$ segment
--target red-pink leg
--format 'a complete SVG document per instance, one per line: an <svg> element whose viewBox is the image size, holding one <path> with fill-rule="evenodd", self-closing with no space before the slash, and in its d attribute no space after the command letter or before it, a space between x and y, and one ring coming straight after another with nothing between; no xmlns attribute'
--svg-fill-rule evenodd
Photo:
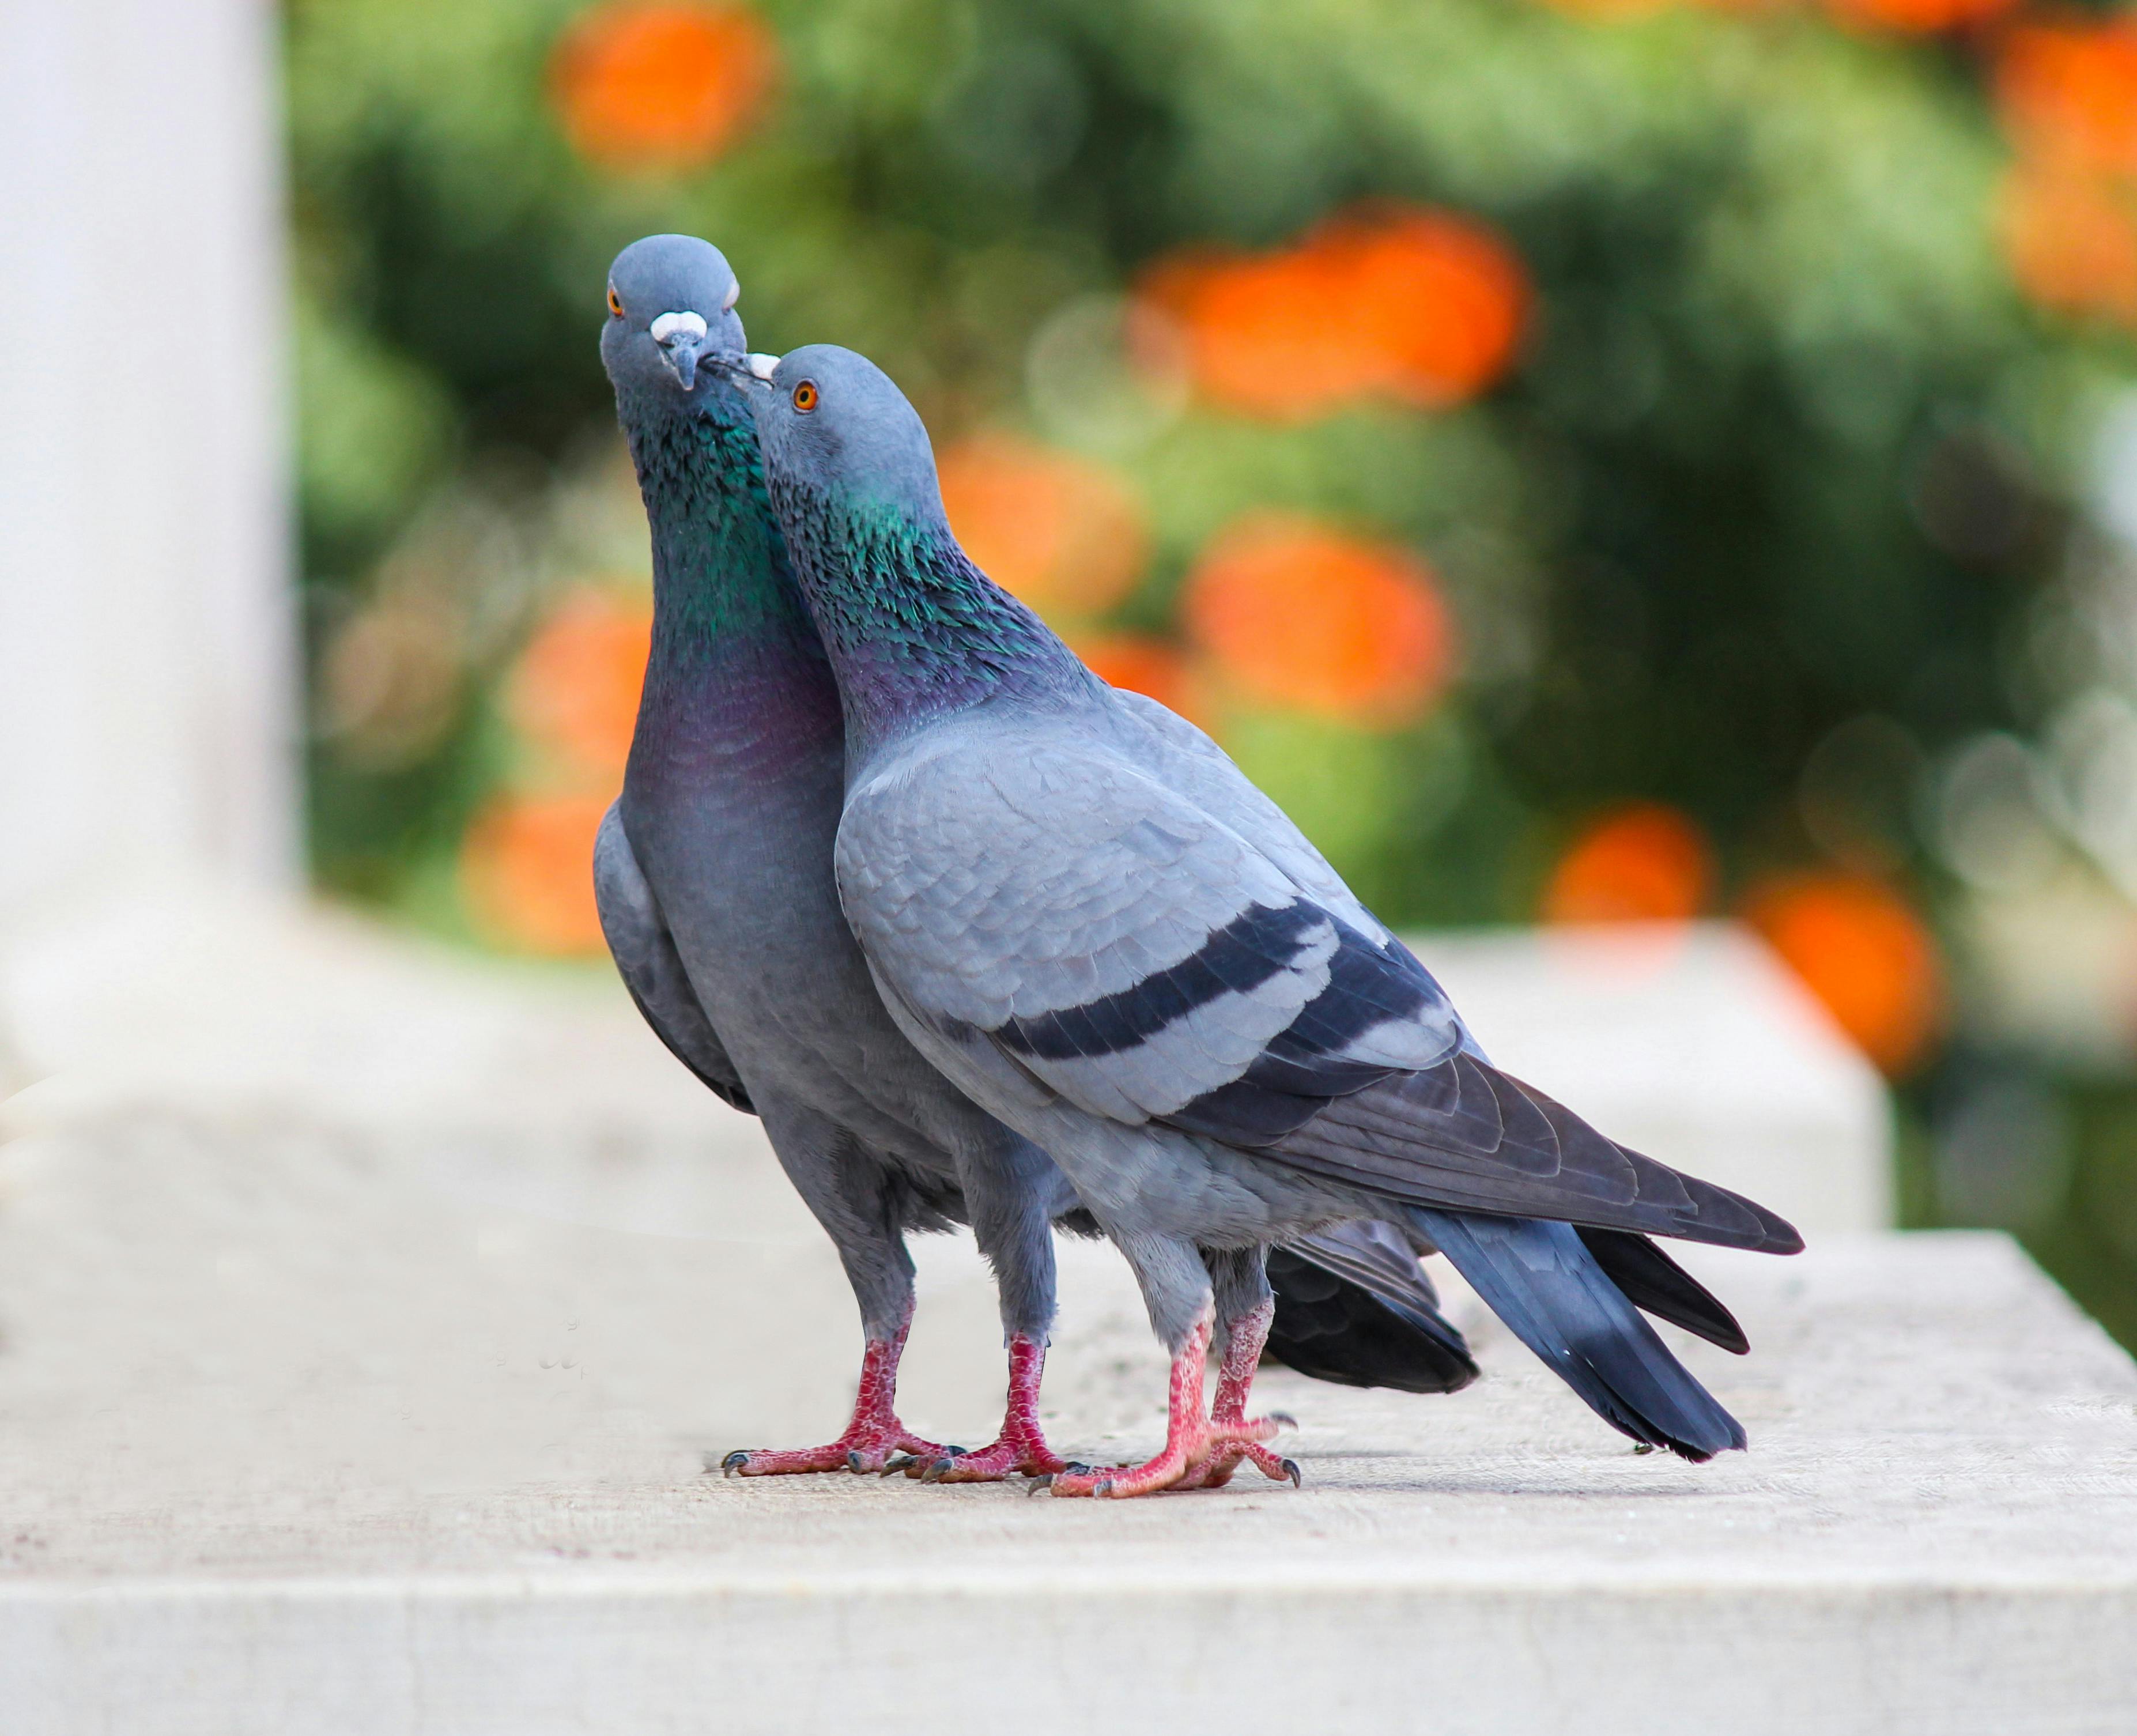
<svg viewBox="0 0 2137 1736"><path fill-rule="evenodd" d="M725 1474L750 1476L826 1471L880 1471L888 1458L900 1452L922 1456L930 1460L957 1452L909 1433L898 1418L894 1407L897 1371L910 1325L910 1311L893 1338L868 1340L853 1417L846 1430L835 1440L820 1447L796 1450L739 1450L727 1455L720 1463Z"/></svg>
<svg viewBox="0 0 2137 1736"><path fill-rule="evenodd" d="M1229 1333L1210 1417L1215 1430L1291 1425L1292 1418L1278 1412L1251 1426L1246 1423L1245 1407L1273 1317L1273 1299L1234 1320ZM1216 1488L1227 1485L1243 1458L1273 1480L1288 1480L1297 1487L1302 1479L1300 1468L1294 1460L1278 1456L1255 1440L1238 1440L1215 1448L1203 1465L1187 1472L1177 1486Z"/></svg>
<svg viewBox="0 0 2137 1736"><path fill-rule="evenodd" d="M1160 1454L1143 1465L1064 1473L1049 1479L1053 1494L1061 1496L1094 1495L1121 1499L1170 1488L1205 1460L1215 1448L1244 1440L1263 1440L1273 1435L1278 1426L1268 1419L1214 1427L1203 1413L1203 1382L1213 1326L1213 1316L1206 1309L1172 1366L1169 1384L1167 1441Z"/></svg>
<svg viewBox="0 0 2137 1736"><path fill-rule="evenodd" d="M1036 1411L1045 1357L1045 1346L1019 1334L1008 1343L1009 1387L1006 1412L1000 1437L988 1446L967 1454L938 1456L931 1460L918 1457L893 1462L885 1470L901 1470L923 1480L951 1482L998 1480L1014 1475L1037 1475L1063 1471L1068 1465L1046 1443Z"/></svg>

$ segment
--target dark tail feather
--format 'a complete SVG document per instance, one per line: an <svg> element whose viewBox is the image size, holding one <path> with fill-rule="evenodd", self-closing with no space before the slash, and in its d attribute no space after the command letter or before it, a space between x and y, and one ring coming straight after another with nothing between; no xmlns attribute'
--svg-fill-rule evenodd
<svg viewBox="0 0 2137 1736"><path fill-rule="evenodd" d="M1450 1260L1502 1320L1606 1421L1636 1441L1666 1448L1696 1462L1748 1443L1742 1428L1672 1355L1643 1317L1602 1269L1571 1225L1412 1208L1418 1228Z"/></svg>
<svg viewBox="0 0 2137 1736"><path fill-rule="evenodd" d="M1731 1312L1651 1240L1634 1232L1578 1226L1578 1235L1604 1271L1637 1307L1738 1355L1749 1352L1749 1341Z"/></svg>
<svg viewBox="0 0 2137 1736"><path fill-rule="evenodd" d="M1297 1248L1278 1246L1268 1251L1267 1269L1276 1309L1266 1348L1268 1355L1310 1378L1354 1387L1385 1387L1416 1393L1452 1392L1470 1383L1479 1372L1460 1333L1439 1314L1420 1277L1401 1295L1384 1282L1366 1282L1326 1259L1312 1258L1316 1248L1310 1243Z"/></svg>

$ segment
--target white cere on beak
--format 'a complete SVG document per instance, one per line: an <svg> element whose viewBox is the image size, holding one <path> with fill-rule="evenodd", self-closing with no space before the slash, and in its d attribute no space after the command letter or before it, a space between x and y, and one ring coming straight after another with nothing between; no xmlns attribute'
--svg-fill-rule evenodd
<svg viewBox="0 0 2137 1736"><path fill-rule="evenodd" d="M752 353L747 357L747 364L751 373L759 380L769 382L781 359L779 356L762 353Z"/></svg>
<svg viewBox="0 0 2137 1736"><path fill-rule="evenodd" d="M737 304L741 292L741 287L737 279L733 281L722 303L722 311L730 310Z"/></svg>
<svg viewBox="0 0 2137 1736"><path fill-rule="evenodd" d="M650 334L656 344L665 344L678 336L686 336L701 341L707 334L707 326L703 318L694 311L668 311L655 318L649 327Z"/></svg>

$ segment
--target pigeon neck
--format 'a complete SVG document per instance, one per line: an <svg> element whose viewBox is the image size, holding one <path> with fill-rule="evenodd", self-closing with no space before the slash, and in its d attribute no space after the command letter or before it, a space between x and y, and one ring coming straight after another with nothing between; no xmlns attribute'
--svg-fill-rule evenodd
<svg viewBox="0 0 2137 1736"><path fill-rule="evenodd" d="M1028 607L995 584L965 555L944 521L879 505L838 503L808 486L782 481L773 485L797 578L839 680L846 723L849 766L859 766L870 752L928 721L1006 695L1035 702L1073 702L1093 691L1096 679Z"/></svg>
<svg viewBox="0 0 2137 1736"><path fill-rule="evenodd" d="M655 609L649 686L663 676L698 671L737 651L755 656L789 647L820 663L822 655L793 580L765 490L757 443L748 427L711 412L629 419L625 426L651 530Z"/></svg>

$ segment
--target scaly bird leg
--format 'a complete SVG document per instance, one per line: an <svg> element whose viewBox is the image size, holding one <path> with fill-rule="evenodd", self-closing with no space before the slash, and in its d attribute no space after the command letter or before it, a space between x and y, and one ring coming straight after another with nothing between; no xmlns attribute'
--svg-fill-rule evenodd
<svg viewBox="0 0 2137 1736"><path fill-rule="evenodd" d="M931 1460L916 1456L891 1461L884 1473L900 1470L928 1482L996 1481L1014 1475L1038 1475L1065 1470L1068 1465L1046 1443L1036 1410L1045 1357L1045 1346L1020 1333L1010 1337L1008 1348L1010 1379L1007 1407L1001 1433L991 1445L966 1454L939 1456Z"/></svg>
<svg viewBox="0 0 2137 1736"><path fill-rule="evenodd" d="M1270 1439L1279 1426L1271 1419L1214 1426L1204 1413L1203 1382L1214 1324L1213 1312L1206 1307L1172 1364L1169 1384L1167 1441L1162 1451L1142 1466L1068 1471L1041 1480L1057 1496L1098 1496L1122 1499L1168 1489L1204 1463L1217 1447Z"/></svg>
<svg viewBox="0 0 2137 1736"><path fill-rule="evenodd" d="M906 1431L894 1410L897 1371L910 1327L910 1305L904 1319L891 1338L868 1339L852 1420L836 1440L819 1447L797 1450L737 1450L720 1460L724 1473L749 1476L845 1470L857 1472L880 1471L888 1459L900 1452L918 1456L929 1461L958 1456L962 1450L930 1442Z"/></svg>
<svg viewBox="0 0 2137 1736"><path fill-rule="evenodd" d="M1249 1424L1245 1418L1245 1407L1273 1318L1274 1303L1271 1298L1234 1320L1229 1333L1210 1418L1215 1431L1291 1426L1293 1419L1279 1412ZM1200 1466L1190 1470L1176 1486L1214 1488L1227 1485L1243 1458L1273 1480L1288 1480L1297 1487L1302 1481L1302 1470L1295 1460L1277 1456L1260 1443L1265 1435L1218 1446Z"/></svg>

